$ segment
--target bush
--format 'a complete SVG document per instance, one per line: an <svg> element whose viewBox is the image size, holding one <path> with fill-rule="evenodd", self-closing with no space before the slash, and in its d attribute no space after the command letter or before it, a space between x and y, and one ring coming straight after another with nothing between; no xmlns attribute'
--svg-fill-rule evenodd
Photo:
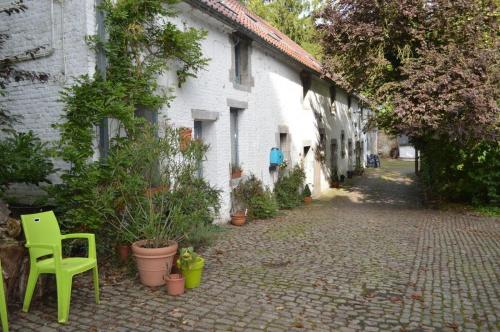
<svg viewBox="0 0 500 332"><path fill-rule="evenodd" d="M290 209L298 206L302 203L303 197L301 191L304 185L305 177L304 171L301 167L297 165L289 173L284 175L280 175L275 185L274 193L279 207L285 209Z"/></svg>
<svg viewBox="0 0 500 332"><path fill-rule="evenodd" d="M492 143L482 142L472 146L462 147L452 144L444 144L443 142L429 141L422 150L422 168L421 179L428 192L438 199L471 203L479 205L495 205L500 203L500 143Z"/></svg>
<svg viewBox="0 0 500 332"><path fill-rule="evenodd" d="M271 218L276 216L278 212L278 205L273 193L270 190L266 189L262 194L251 198L250 202L249 213L249 219L266 219Z"/></svg>
<svg viewBox="0 0 500 332"><path fill-rule="evenodd" d="M201 233L209 228L220 207L219 198L220 192L209 185L204 179L196 177L199 163L203 158L208 147L195 140L186 149L181 151L179 131L166 125L158 136L155 129L145 125L141 131L132 137L117 141L112 147L107 159L69 170L64 176L64 182L55 190L58 207L63 216L62 220L64 228L72 230L97 232L112 242L130 242L140 239L148 239L156 241L152 245L156 246L167 240L179 240L197 246L197 241L206 242Z"/></svg>
<svg viewBox="0 0 500 332"><path fill-rule="evenodd" d="M309 197L311 196L311 192L309 187L306 183L304 190L303 191L303 197Z"/></svg>
<svg viewBox="0 0 500 332"><path fill-rule="evenodd" d="M259 219L264 219L274 217L277 213L278 209L276 201L273 194L270 190L264 188L262 181L258 179L255 175L251 174L246 180L242 180L233 191L233 210L238 211L248 209L248 220Z"/></svg>
<svg viewBox="0 0 500 332"><path fill-rule="evenodd" d="M0 172L0 189L7 186L12 183L28 183L37 185L44 182L50 183L47 177L54 172L53 164L49 158L50 153L46 143L42 143L40 139L31 131L24 133L15 133L0 141Z"/></svg>

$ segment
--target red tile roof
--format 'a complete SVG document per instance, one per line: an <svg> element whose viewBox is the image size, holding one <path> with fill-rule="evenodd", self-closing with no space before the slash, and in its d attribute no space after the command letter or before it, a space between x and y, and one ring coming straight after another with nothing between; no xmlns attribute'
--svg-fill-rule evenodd
<svg viewBox="0 0 500 332"><path fill-rule="evenodd" d="M268 44L279 50L283 53L304 65L317 73L321 73L321 66L320 62L287 36L253 13L237 0L188 0L188 2L195 6L207 9L214 14L218 14L232 23L258 36Z"/></svg>

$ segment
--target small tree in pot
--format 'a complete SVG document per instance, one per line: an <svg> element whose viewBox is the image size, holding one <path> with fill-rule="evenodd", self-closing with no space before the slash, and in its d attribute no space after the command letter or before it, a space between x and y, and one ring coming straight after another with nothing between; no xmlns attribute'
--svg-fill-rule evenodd
<svg viewBox="0 0 500 332"><path fill-rule="evenodd" d="M104 184L99 193L99 203L109 208L102 213L124 238L130 239L132 251L136 261L142 284L149 286L159 286L164 284L164 276L169 275L178 246L178 241L189 236L193 229L199 227L201 223L210 224L212 214L218 212L219 200L219 193L203 180L195 176L199 162L203 157L207 147L199 142L193 142L187 147L180 147L179 132L166 124L161 129L161 134L157 136L155 128L147 126L134 138L128 138L128 142L118 149L113 149L107 161L110 173L114 174L112 182ZM186 207L180 197L189 200L190 206ZM152 186L162 190L149 190Z"/></svg>
<svg viewBox="0 0 500 332"><path fill-rule="evenodd" d="M308 205L311 204L312 200L310 188L309 187L307 183L303 191L304 203Z"/></svg>

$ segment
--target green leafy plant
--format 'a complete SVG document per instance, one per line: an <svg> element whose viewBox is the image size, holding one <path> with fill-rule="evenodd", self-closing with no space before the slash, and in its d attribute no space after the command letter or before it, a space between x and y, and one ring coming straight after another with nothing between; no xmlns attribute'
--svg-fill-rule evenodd
<svg viewBox="0 0 500 332"><path fill-rule="evenodd" d="M171 240L193 243L200 238L204 228L209 228L220 207L220 192L209 185L204 179L196 177L199 162L203 159L207 146L195 140L185 149L181 150L178 130L166 124L159 130L145 124L133 137L117 141L112 147L108 158L103 162L87 165L87 178L73 176L70 189L67 182L57 186L62 188L56 196L59 207L67 208L63 224L66 228L102 232L107 232L106 236L121 241L131 242L142 239L149 240L148 246L157 247L167 244ZM196 233L196 238L190 235Z"/></svg>
<svg viewBox="0 0 500 332"><path fill-rule="evenodd" d="M37 185L41 183L50 183L48 176L55 171L52 161L50 159L51 152L46 143L42 142L32 131L25 133L21 133L15 132L0 141L0 166L0 188L4 188L13 183L27 183Z"/></svg>
<svg viewBox="0 0 500 332"><path fill-rule="evenodd" d="M311 196L311 192L309 187L308 184L306 184L302 193L303 197L309 197Z"/></svg>
<svg viewBox="0 0 500 332"><path fill-rule="evenodd" d="M330 184L333 185L339 183L340 181L338 173L338 169L336 168L335 168L331 171L330 176Z"/></svg>
<svg viewBox="0 0 500 332"><path fill-rule="evenodd" d="M202 226L209 224L218 210L219 193L204 182L192 180L207 148L201 144L188 144L186 151L179 151L179 133L168 125L161 129L166 132L156 137L156 129L147 125L145 118L139 116L143 111L156 112L171 101L170 88L158 86L158 77L168 71L175 71L179 87L190 77L194 77L209 61L203 57L200 41L206 36L206 31L176 25L169 20L177 15L175 0L104 0L99 9L104 13L106 38L102 40L97 36L88 37L88 44L105 55L107 62L105 75L82 76L61 94L61 100L65 105L61 123L55 125L60 131L60 139L58 143L57 155L71 166L62 176L63 183L54 187L52 191L65 229L82 231L99 231L104 239L115 239L117 227L121 237L130 241L140 237L154 240L156 246L167 238L187 238L190 233L190 227L185 225L190 221L199 234ZM119 129L110 141L109 154L98 161L93 161L96 136L95 128L110 117ZM189 199L189 206L182 204L181 195ZM164 190L152 190L152 188L167 188Z"/></svg>
<svg viewBox="0 0 500 332"><path fill-rule="evenodd" d="M199 255L195 253L193 247L189 247L185 248L181 248L179 258L180 268L183 270L190 270L195 262L196 262L199 256Z"/></svg>
<svg viewBox="0 0 500 332"><path fill-rule="evenodd" d="M273 193L268 189L266 188L262 194L255 196L250 199L249 206L249 213L248 215L249 219L266 219L274 217L278 214L278 205L275 198Z"/></svg>
<svg viewBox="0 0 500 332"><path fill-rule="evenodd" d="M277 201L280 208L286 209L290 209L299 206L302 202L302 198L303 200L301 189L303 188L305 179L305 175L304 171L300 166L296 165L288 174L280 175L275 185L274 192Z"/></svg>
<svg viewBox="0 0 500 332"><path fill-rule="evenodd" d="M247 179L240 181L237 187L233 191L233 212L248 210L248 220L257 219L264 219L274 217L277 213L277 205L273 193L268 189L264 187L262 181L257 178L253 173Z"/></svg>

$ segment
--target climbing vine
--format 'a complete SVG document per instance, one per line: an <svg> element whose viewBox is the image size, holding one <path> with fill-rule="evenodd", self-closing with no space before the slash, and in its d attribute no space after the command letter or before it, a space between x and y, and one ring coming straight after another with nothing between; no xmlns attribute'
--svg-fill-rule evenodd
<svg viewBox="0 0 500 332"><path fill-rule="evenodd" d="M117 150L126 148L140 138L145 129L150 127L144 125L145 119L135 113L138 109L156 111L170 102L173 97L169 89L158 86L158 77L166 72L175 71L179 87L190 77L194 77L208 63L208 59L203 56L200 41L206 37L206 31L175 25L172 21L176 16L176 0L105 0L100 7L105 17L104 26L107 38L103 39L98 36L91 36L87 40L91 47L105 54L107 64L105 74L97 73L92 77L87 75L79 77L74 85L64 90L61 95L61 100L65 105L61 123L55 125L60 131L60 138L58 148L59 156L72 166L62 175L63 183L54 188L53 193L65 226L74 229L96 229L103 222L101 213L92 213L95 202L95 188L112 185L114 176L123 177L126 172L113 171L107 160L92 161L95 149L96 129L104 118L113 119L116 134L110 141L110 155L115 155ZM117 210L112 199L108 206L99 206L103 210ZM140 185L134 184L133 188L140 190Z"/></svg>

